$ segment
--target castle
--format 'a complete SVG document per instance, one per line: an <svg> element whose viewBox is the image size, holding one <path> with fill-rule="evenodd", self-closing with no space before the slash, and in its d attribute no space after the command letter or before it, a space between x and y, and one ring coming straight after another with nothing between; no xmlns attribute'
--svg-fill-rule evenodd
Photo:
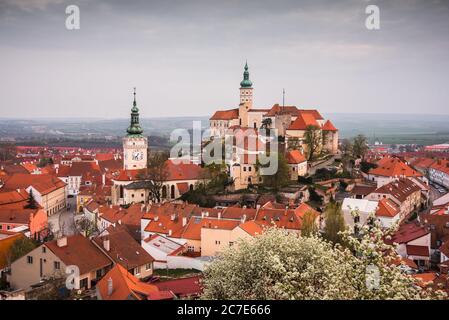
<svg viewBox="0 0 449 320"><path fill-rule="evenodd" d="M265 127L271 129L277 129L278 135L284 137L286 142L294 139L299 141L299 148L302 152L306 152L307 148L305 144L305 133L308 127L312 126L318 129L322 136L322 149L331 154L336 154L338 150L338 129L334 126L330 120L326 121L318 111L314 109L300 109L295 106L288 106L276 104L269 108L264 108L260 109L254 108L253 101L253 96L254 90L252 82L249 77L249 69L246 62L244 69L243 79L240 83L240 102L238 108L216 111L210 119L210 128L211 136L222 138L232 129L240 129L251 128L257 131L260 127Z"/></svg>

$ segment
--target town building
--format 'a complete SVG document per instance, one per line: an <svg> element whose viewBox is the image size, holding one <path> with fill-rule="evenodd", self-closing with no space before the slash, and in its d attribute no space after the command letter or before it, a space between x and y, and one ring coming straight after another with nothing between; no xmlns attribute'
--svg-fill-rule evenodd
<svg viewBox="0 0 449 320"><path fill-rule="evenodd" d="M112 261L88 239L79 234L74 236L64 237L43 244L12 263L11 268L11 272L8 278L10 284L13 289L20 289L29 290L33 285L38 284L45 279L67 277L66 272L67 267L77 267L79 270L79 278L75 277L73 282L74 288L89 289L102 277L112 265Z"/></svg>

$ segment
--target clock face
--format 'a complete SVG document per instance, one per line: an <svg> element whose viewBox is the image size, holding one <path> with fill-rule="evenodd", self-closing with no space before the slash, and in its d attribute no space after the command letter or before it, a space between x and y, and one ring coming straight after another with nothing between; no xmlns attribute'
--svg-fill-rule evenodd
<svg viewBox="0 0 449 320"><path fill-rule="evenodd" d="M132 154L132 159L135 161L139 161L143 159L143 152L139 151L134 151Z"/></svg>

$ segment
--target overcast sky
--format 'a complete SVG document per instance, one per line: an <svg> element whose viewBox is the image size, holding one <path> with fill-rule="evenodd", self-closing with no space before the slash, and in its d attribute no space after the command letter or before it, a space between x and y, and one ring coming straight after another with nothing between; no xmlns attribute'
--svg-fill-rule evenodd
<svg viewBox="0 0 449 320"><path fill-rule="evenodd" d="M239 1L183 0L176 1L50 0L0 0L0 117L94 117L123 118L128 116L132 100L132 88L136 85L138 102L143 117L176 116L209 116L217 109L232 108L238 106L238 90L246 58L254 86L254 100L257 107L265 108L282 102L282 88L286 89L286 104L318 109L324 113L418 113L449 114L449 1L441 0L370 0ZM381 30L370 31L365 28L365 9L371 3L380 7ZM65 8L71 4L79 5L81 14L81 30L67 30Z"/></svg>

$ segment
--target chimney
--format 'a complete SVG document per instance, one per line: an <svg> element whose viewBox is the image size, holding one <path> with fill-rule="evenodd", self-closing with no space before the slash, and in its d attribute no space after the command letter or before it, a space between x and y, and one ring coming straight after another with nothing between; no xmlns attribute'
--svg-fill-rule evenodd
<svg viewBox="0 0 449 320"><path fill-rule="evenodd" d="M205 214L202 210L201 214L201 218L204 218Z"/></svg>
<svg viewBox="0 0 449 320"><path fill-rule="evenodd" d="M246 219L246 214L243 214L241 218L241 223L245 223Z"/></svg>
<svg viewBox="0 0 449 320"><path fill-rule="evenodd" d="M57 246L59 247L63 247L67 246L67 237L64 236L57 239Z"/></svg>
<svg viewBox="0 0 449 320"><path fill-rule="evenodd" d="M184 227L187 223L187 217L183 217L182 220L182 226Z"/></svg>
<svg viewBox="0 0 449 320"><path fill-rule="evenodd" d="M173 221L175 220L175 214L171 214L170 220Z"/></svg>
<svg viewBox="0 0 449 320"><path fill-rule="evenodd" d="M113 292L113 281L111 277L107 280L107 292L108 296L111 296Z"/></svg>
<svg viewBox="0 0 449 320"><path fill-rule="evenodd" d="M222 214L220 210L218 213L218 219L221 219L221 214Z"/></svg>
<svg viewBox="0 0 449 320"><path fill-rule="evenodd" d="M110 241L108 237L105 237L103 240L103 246L105 250L109 252L110 250Z"/></svg>
<svg viewBox="0 0 449 320"><path fill-rule="evenodd" d="M168 236L171 236L172 235L172 231L170 228L168 231Z"/></svg>
<svg viewBox="0 0 449 320"><path fill-rule="evenodd" d="M102 177L102 185L105 185L105 175L103 172Z"/></svg>

